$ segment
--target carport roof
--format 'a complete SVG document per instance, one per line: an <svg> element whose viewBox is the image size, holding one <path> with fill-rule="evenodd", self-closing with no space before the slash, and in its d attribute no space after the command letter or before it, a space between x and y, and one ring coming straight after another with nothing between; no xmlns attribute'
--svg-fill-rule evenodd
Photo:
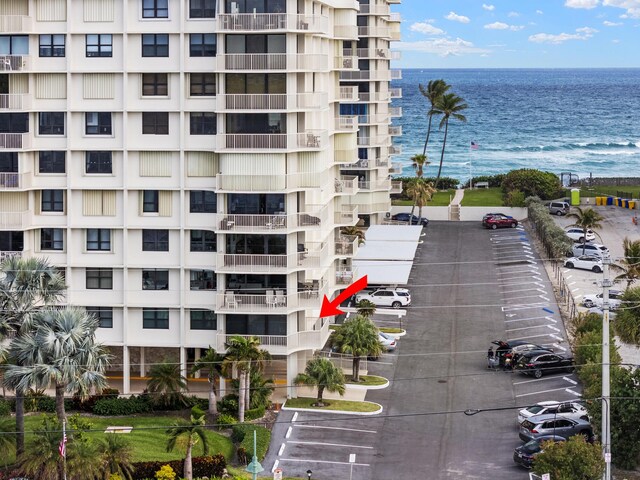
<svg viewBox="0 0 640 480"><path fill-rule="evenodd" d="M366 241L401 241L418 242L422 231L422 226L396 225L375 225L368 228L366 232Z"/></svg>
<svg viewBox="0 0 640 480"><path fill-rule="evenodd" d="M354 264L358 269L358 277L368 275L368 284L381 285L404 285L408 284L409 275L412 267L412 261L378 261L372 260L360 261L354 260Z"/></svg>
<svg viewBox="0 0 640 480"><path fill-rule="evenodd" d="M366 243L360 247L353 260L378 260L401 261L413 261L418 243L414 241L374 241L367 239Z"/></svg>

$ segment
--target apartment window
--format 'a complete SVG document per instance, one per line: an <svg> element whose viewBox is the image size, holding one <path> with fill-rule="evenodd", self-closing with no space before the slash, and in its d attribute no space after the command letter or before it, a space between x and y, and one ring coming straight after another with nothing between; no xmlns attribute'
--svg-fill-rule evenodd
<svg viewBox="0 0 640 480"><path fill-rule="evenodd" d="M217 330L217 326L216 315L214 311L208 310L190 310L190 330Z"/></svg>
<svg viewBox="0 0 640 480"><path fill-rule="evenodd" d="M38 116L39 120L39 128L38 133L41 135L64 135L65 131L65 112L39 112Z"/></svg>
<svg viewBox="0 0 640 480"><path fill-rule="evenodd" d="M145 229L143 230L142 249L144 251L169 251L169 230Z"/></svg>
<svg viewBox="0 0 640 480"><path fill-rule="evenodd" d="M216 281L215 274L213 270L190 270L190 290L216 290Z"/></svg>
<svg viewBox="0 0 640 480"><path fill-rule="evenodd" d="M168 0L143 0L142 5L142 18L168 18Z"/></svg>
<svg viewBox="0 0 640 480"><path fill-rule="evenodd" d="M0 251L11 252L16 252L23 251L24 247L24 231L0 231Z"/></svg>
<svg viewBox="0 0 640 480"><path fill-rule="evenodd" d="M159 191L155 190L143 190L143 212L148 213L158 213L159 209Z"/></svg>
<svg viewBox="0 0 640 480"><path fill-rule="evenodd" d="M190 135L216 135L216 114L208 112L190 112Z"/></svg>
<svg viewBox="0 0 640 480"><path fill-rule="evenodd" d="M39 173L65 173L65 161L66 151L39 151Z"/></svg>
<svg viewBox="0 0 640 480"><path fill-rule="evenodd" d="M112 174L112 151L87 151L85 154L85 170L87 174Z"/></svg>
<svg viewBox="0 0 640 480"><path fill-rule="evenodd" d="M64 190L41 190L41 212L64 212Z"/></svg>
<svg viewBox="0 0 640 480"><path fill-rule="evenodd" d="M217 209L217 203L216 196L215 192L211 191L190 191L190 213L216 213Z"/></svg>
<svg viewBox="0 0 640 480"><path fill-rule="evenodd" d="M142 134L169 135L169 116L168 112L142 112Z"/></svg>
<svg viewBox="0 0 640 480"><path fill-rule="evenodd" d="M216 55L216 34L190 34L190 57L212 57Z"/></svg>
<svg viewBox="0 0 640 480"><path fill-rule="evenodd" d="M86 268L86 289L104 289L111 290L113 287L113 270L109 268Z"/></svg>
<svg viewBox="0 0 640 480"><path fill-rule="evenodd" d="M85 133L88 135L112 135L112 116L111 112L85 112Z"/></svg>
<svg viewBox="0 0 640 480"><path fill-rule="evenodd" d="M216 75L212 73L192 73L189 75L190 79L190 96L216 96Z"/></svg>
<svg viewBox="0 0 640 480"><path fill-rule="evenodd" d="M216 10L215 8L216 0L189 0L189 18L215 18Z"/></svg>
<svg viewBox="0 0 640 480"><path fill-rule="evenodd" d="M286 74L276 73L229 73L225 75L226 94L286 94Z"/></svg>
<svg viewBox="0 0 640 480"><path fill-rule="evenodd" d="M142 96L168 96L168 75L165 73L146 73L142 75Z"/></svg>
<svg viewBox="0 0 640 480"><path fill-rule="evenodd" d="M169 34L142 34L142 57L169 57Z"/></svg>
<svg viewBox="0 0 640 480"><path fill-rule="evenodd" d="M62 251L64 247L64 234L63 229L59 228L45 228L40 230L40 250L51 250Z"/></svg>
<svg viewBox="0 0 640 480"><path fill-rule="evenodd" d="M169 290L169 270L146 269L142 271L142 290Z"/></svg>
<svg viewBox="0 0 640 480"><path fill-rule="evenodd" d="M29 35L0 35L0 55L29 55ZM13 66L13 62L12 64L10 58L7 64ZM19 59L21 65L23 59Z"/></svg>
<svg viewBox="0 0 640 480"><path fill-rule="evenodd" d="M86 57L112 57L113 47L111 34L90 34L86 36Z"/></svg>
<svg viewBox="0 0 640 480"><path fill-rule="evenodd" d="M29 113L0 113L0 133L25 133L29 131ZM8 94L8 79L4 91Z"/></svg>
<svg viewBox="0 0 640 480"><path fill-rule="evenodd" d="M143 308L143 329L169 329L169 311L165 309L161 309Z"/></svg>
<svg viewBox="0 0 640 480"><path fill-rule="evenodd" d="M52 34L54 35L45 34L39 36L39 57L65 57L65 34Z"/></svg>
<svg viewBox="0 0 640 480"><path fill-rule="evenodd" d="M113 307L86 306L85 308L88 314L93 315L98 321L99 323L99 328L113 328Z"/></svg>
<svg viewBox="0 0 640 480"><path fill-rule="evenodd" d="M226 12L233 12L234 6L236 13L281 13L285 12L286 6L286 0L225 0ZM365 0L363 0L359 3L364 4ZM370 1L366 0L367 4Z"/></svg>
<svg viewBox="0 0 640 480"><path fill-rule="evenodd" d="M216 236L215 232L206 230L191 230L190 235L190 252L216 252Z"/></svg>
<svg viewBox="0 0 640 480"><path fill-rule="evenodd" d="M88 251L111 251L111 229L101 229L93 228L91 229L87 229L86 247Z"/></svg>
<svg viewBox="0 0 640 480"><path fill-rule="evenodd" d="M18 158L18 152L0 152L0 173L19 173Z"/></svg>

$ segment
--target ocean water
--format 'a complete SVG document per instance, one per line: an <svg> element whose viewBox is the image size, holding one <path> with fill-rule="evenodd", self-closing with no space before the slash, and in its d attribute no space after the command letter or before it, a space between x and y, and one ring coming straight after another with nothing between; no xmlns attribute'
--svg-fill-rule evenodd
<svg viewBox="0 0 640 480"><path fill-rule="evenodd" d="M393 159L403 165L403 175L414 175L410 157L422 152L428 123L428 102L418 91L418 84L441 78L453 86L451 90L465 99L469 107L464 113L468 122L450 121L442 175L455 177L464 182L472 175L496 174L519 168L536 168L557 173L570 172L584 178L590 176L640 176L640 69L460 69L456 70L406 69L402 71L403 79L392 82L392 86L402 88L403 98L394 100L393 105L403 107L403 116L392 123L403 126L403 137L395 137L395 143L403 146L403 153ZM438 129L439 117L435 117L427 154L432 164L427 167L425 176L435 176L442 146L443 132ZM476 151L469 148L472 140L480 146Z"/></svg>

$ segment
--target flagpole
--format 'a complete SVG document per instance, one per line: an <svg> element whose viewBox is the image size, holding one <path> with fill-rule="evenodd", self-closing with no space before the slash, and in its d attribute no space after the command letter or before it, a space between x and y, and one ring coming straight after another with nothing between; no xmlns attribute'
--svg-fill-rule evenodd
<svg viewBox="0 0 640 480"><path fill-rule="evenodd" d="M66 419L63 419L63 441L62 439L63 445L63 480L67 480L66 463Z"/></svg>

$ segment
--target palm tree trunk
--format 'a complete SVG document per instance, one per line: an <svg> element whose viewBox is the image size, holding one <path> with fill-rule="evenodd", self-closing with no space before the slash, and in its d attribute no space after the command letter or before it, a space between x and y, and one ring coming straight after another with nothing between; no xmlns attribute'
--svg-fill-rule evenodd
<svg viewBox="0 0 640 480"><path fill-rule="evenodd" d="M217 404L217 394L215 382L216 380L214 377L209 379L210 384L209 397L209 402L208 413L211 415L218 415Z"/></svg>
<svg viewBox="0 0 640 480"><path fill-rule="evenodd" d="M354 356L353 361L353 365L352 378L354 382L359 382L360 380L359 373L360 357L358 356Z"/></svg>
<svg viewBox="0 0 640 480"><path fill-rule="evenodd" d="M246 374L245 383L245 406L246 410L251 408L250 397L251 391L250 387L251 369L251 365L249 362L248 368Z"/></svg>
<svg viewBox="0 0 640 480"><path fill-rule="evenodd" d="M447 138L448 130L448 117L445 123L445 132L443 140L443 144L441 153L441 157L438 171L434 187L437 190L443 164L444 157Z"/></svg>
<svg viewBox="0 0 640 480"><path fill-rule="evenodd" d="M416 201L414 201L412 207L410 214L410 218L412 218L413 215L416 207Z"/></svg>
<svg viewBox="0 0 640 480"><path fill-rule="evenodd" d="M423 150L423 155L426 155L426 152L430 136L432 120L433 114L429 114L428 130Z"/></svg>
<svg viewBox="0 0 640 480"><path fill-rule="evenodd" d="M240 423L244 423L245 399L245 377L246 373L242 369L239 373L239 391L238 398L239 398L238 402L239 404L238 419Z"/></svg>
<svg viewBox="0 0 640 480"><path fill-rule="evenodd" d="M56 383L55 389L56 405L56 414L59 422L63 422L65 418L64 394L65 387L62 384Z"/></svg>
<svg viewBox="0 0 640 480"><path fill-rule="evenodd" d="M324 406L323 399L323 394L325 387L322 385L318 385L317 405L317 406L321 407Z"/></svg>
<svg viewBox="0 0 640 480"><path fill-rule="evenodd" d="M186 480L192 480L193 475L192 470L192 448L193 444L190 438L187 444L186 454L184 464L184 475Z"/></svg>
<svg viewBox="0 0 640 480"><path fill-rule="evenodd" d="M16 389L15 393L16 395L16 452L18 457L24 453L25 446L24 445L25 438L24 413L24 393L22 389Z"/></svg>

